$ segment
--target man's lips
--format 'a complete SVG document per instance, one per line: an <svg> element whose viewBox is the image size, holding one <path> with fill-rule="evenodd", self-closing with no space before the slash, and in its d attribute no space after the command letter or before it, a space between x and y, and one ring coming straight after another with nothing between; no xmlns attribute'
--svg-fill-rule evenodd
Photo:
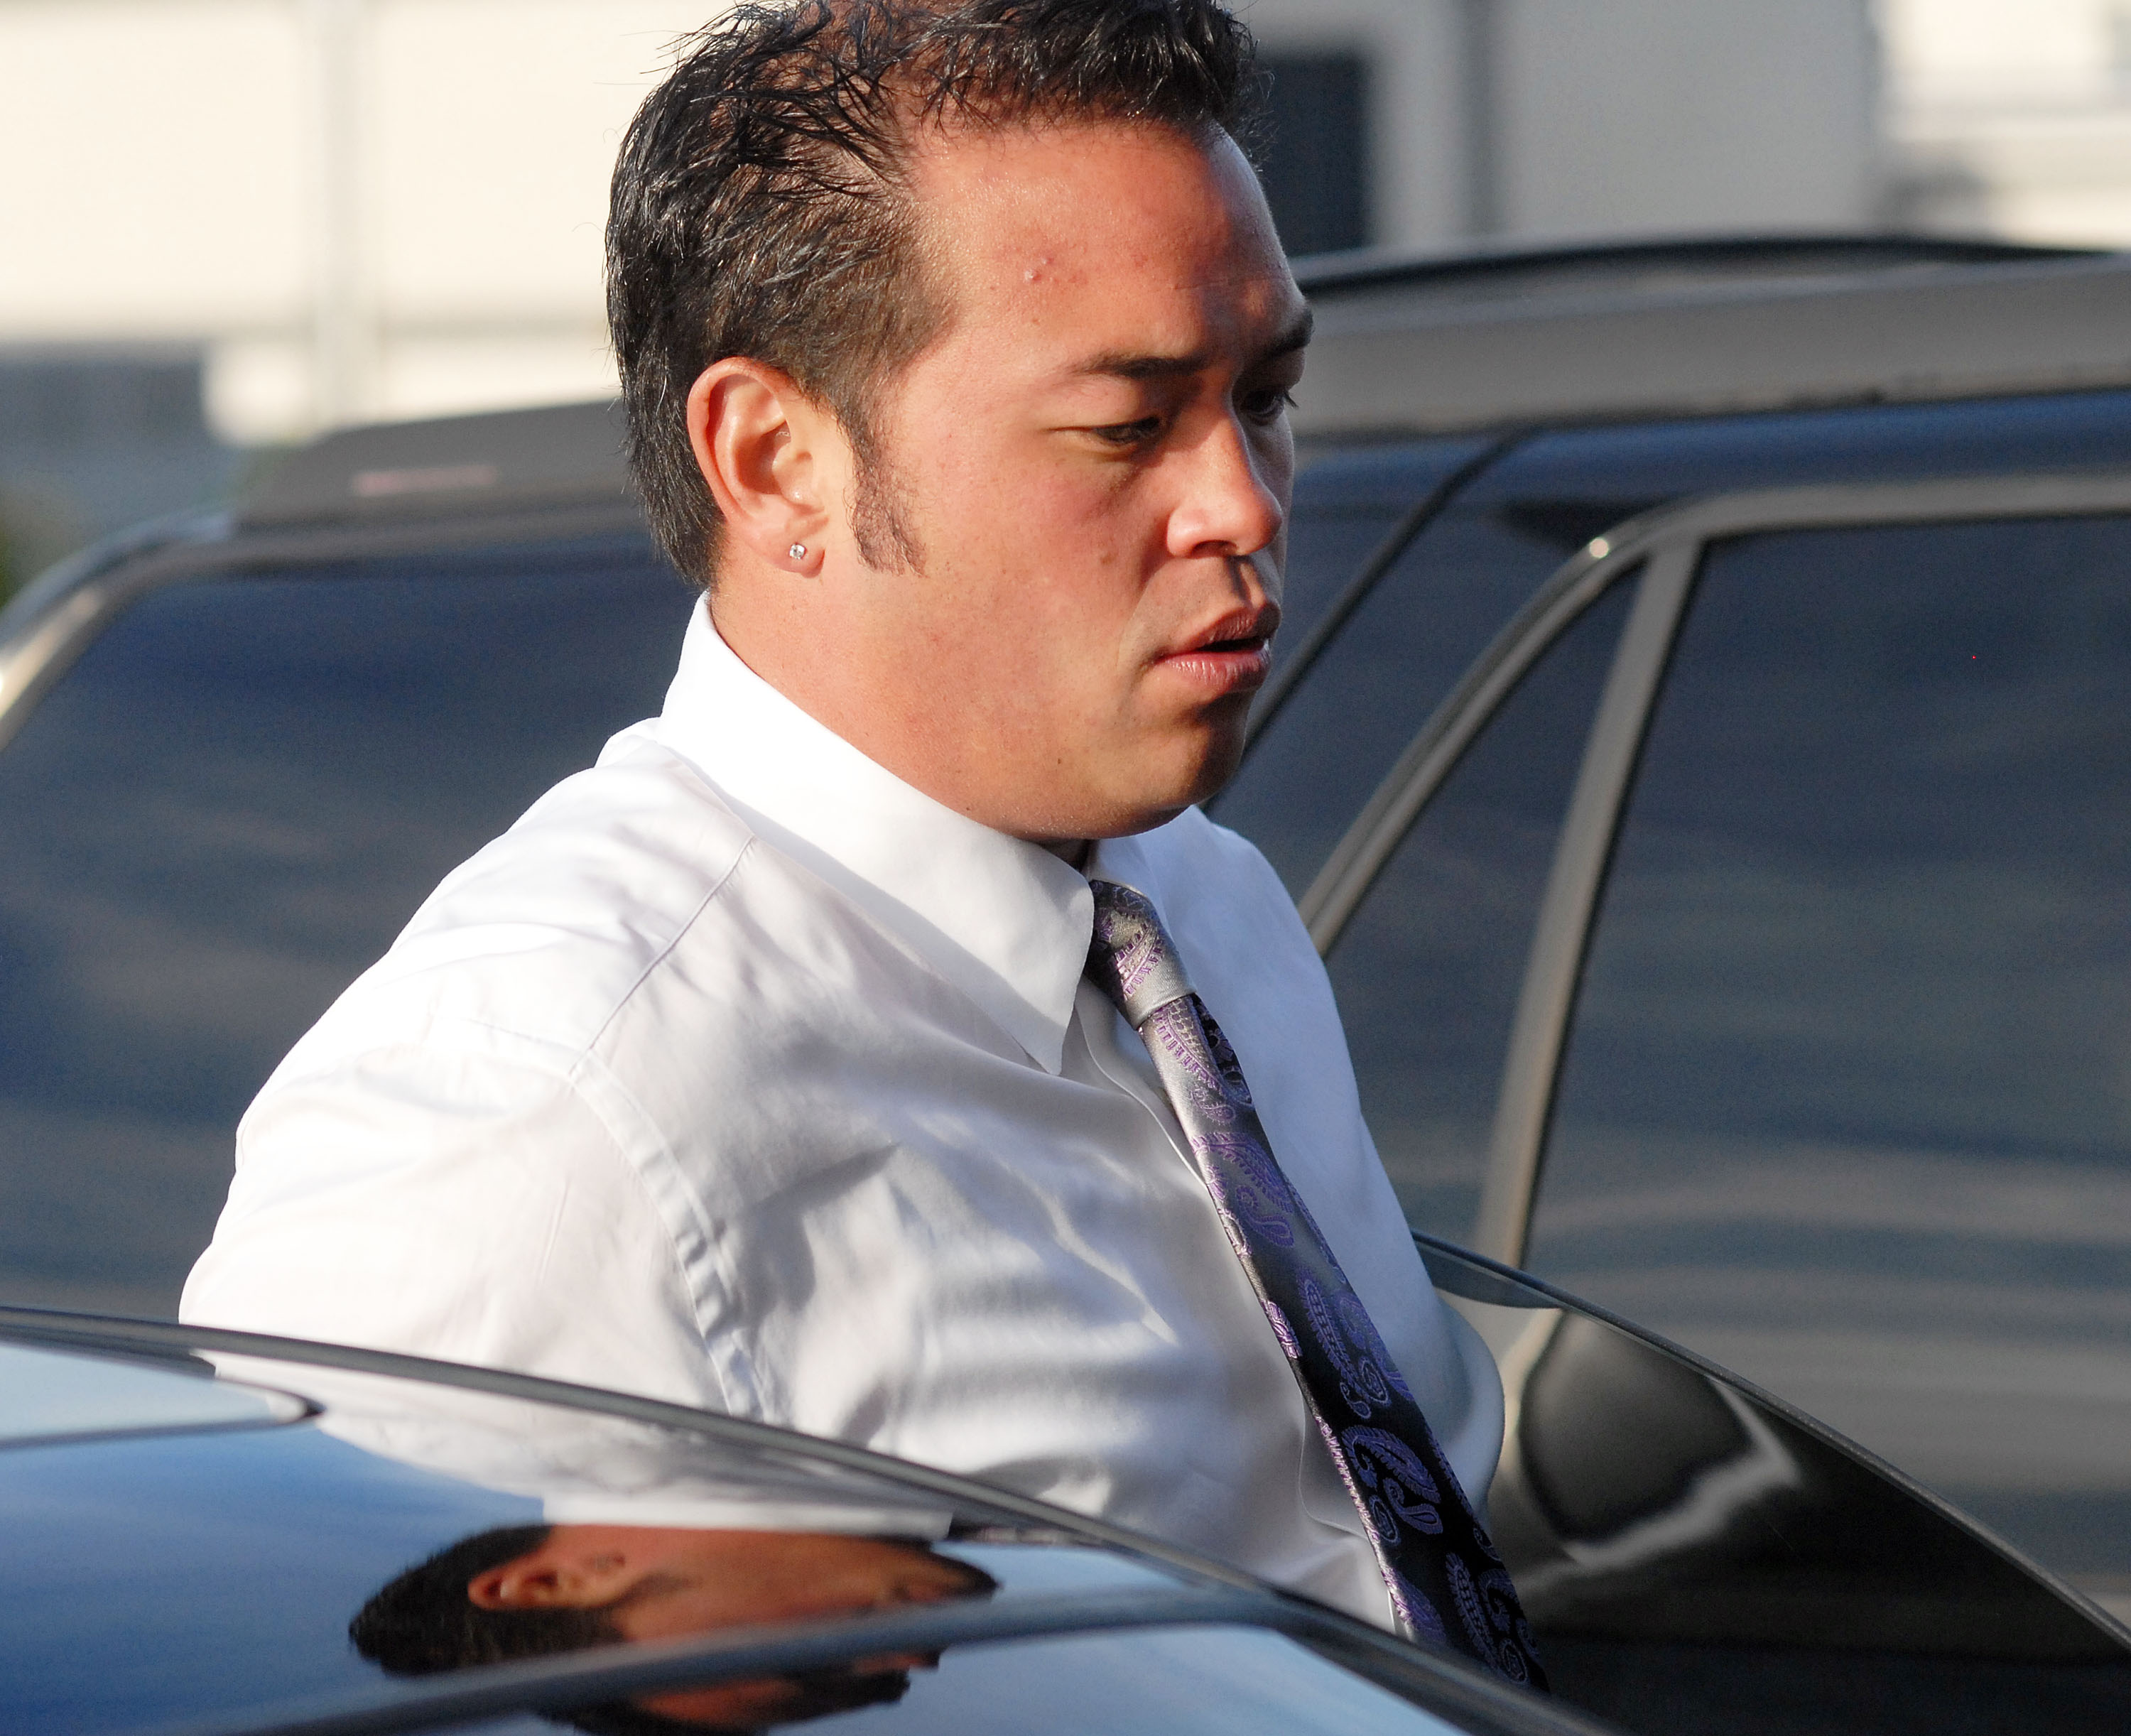
<svg viewBox="0 0 2131 1736"><path fill-rule="evenodd" d="M1277 608L1269 605L1261 609L1237 610L1214 622L1158 658L1161 665L1218 694L1252 691L1262 684L1270 668L1271 638L1280 619Z"/></svg>

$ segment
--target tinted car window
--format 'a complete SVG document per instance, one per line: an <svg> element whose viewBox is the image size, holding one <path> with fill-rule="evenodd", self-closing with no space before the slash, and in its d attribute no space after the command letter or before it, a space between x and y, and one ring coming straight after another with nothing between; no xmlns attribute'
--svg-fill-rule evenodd
<svg viewBox="0 0 2131 1736"><path fill-rule="evenodd" d="M1392 566L1317 659L1303 683L1253 744L1239 775L1209 808L1214 818L1252 839L1296 896L1303 892L1357 811L1473 659L1559 560L1549 544L1537 558L1511 565L1475 554L1463 542L1421 535ZM1311 512L1356 512L1363 500L1379 500L1378 536L1458 467L1485 451L1477 442L1428 442L1329 460L1307 473L1298 488L1297 525ZM1343 585L1376 543L1355 535L1343 552L1352 559L1338 580ZM1300 638L1284 625L1282 638Z"/></svg>
<svg viewBox="0 0 2131 1736"><path fill-rule="evenodd" d="M1716 418L1535 433L1482 468L1428 525L1252 754L1238 781L1213 811L1259 843L1299 896L1408 736L1508 615L1564 560L1626 519L1685 497L1736 489L2131 462L2131 393L2096 392L1961 404L1890 406Z"/></svg>
<svg viewBox="0 0 2131 1736"><path fill-rule="evenodd" d="M1872 407L1669 421L1631 427L1559 429L1530 435L1482 469L1419 534L1252 750L1240 774L1209 811L1257 842L1299 897L1401 748L1503 622L1564 559L1627 517L1687 496L1732 489L2131 462L2131 393L2091 392L1954 404ZM1340 466L1361 463L1359 454L1333 454L1297 485L1297 524L1305 522L1312 486L1345 497ZM1447 476L1446 442L1382 447L1369 461L1393 467L1422 452ZM1305 604L1282 634L1291 646L1310 613ZM1315 581L1296 578L1295 592L1315 595Z"/></svg>
<svg viewBox="0 0 2131 1736"><path fill-rule="evenodd" d="M167 1313L226 1192L235 1121L282 1054L348 982L381 954L443 873L509 825L548 784L593 760L608 734L658 710L677 654L689 595L640 542L632 538L184 583L146 595L93 642L0 756L0 1297Z"/></svg>
<svg viewBox="0 0 2131 1736"><path fill-rule="evenodd" d="M1635 586L1619 582L1566 629L1520 683L1430 801L1343 930L1328 960L1372 1130L1410 1222L1458 1241L1470 1239L1511 1018L1554 845L1581 758L1582 744Z"/></svg>
<svg viewBox="0 0 2131 1736"><path fill-rule="evenodd" d="M2073 1573L2131 1556L2131 520L2068 520L1787 533L1726 544L1710 557L1654 720L1589 954L1541 1186L1532 1264L1797 1399Z"/></svg>
<svg viewBox="0 0 2131 1736"><path fill-rule="evenodd" d="M1458 438L1324 451L1303 455L1288 525L1288 548L1282 604L1282 625L1276 643L1276 662L1307 636L1371 552L1410 510L1487 451L1490 442Z"/></svg>

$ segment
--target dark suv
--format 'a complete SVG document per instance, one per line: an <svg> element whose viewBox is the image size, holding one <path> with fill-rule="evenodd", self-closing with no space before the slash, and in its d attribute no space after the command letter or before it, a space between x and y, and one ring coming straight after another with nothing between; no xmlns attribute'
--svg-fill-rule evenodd
<svg viewBox="0 0 2131 1736"><path fill-rule="evenodd" d="M1543 1274L1743 1371L1942 1488L2106 1601L2131 1589L2131 261L1905 242L1789 240L1305 266L1322 326L1296 417L1303 446L1282 653L1242 774L1212 808L1271 857L1328 955L1381 1149L1415 1225ZM655 557L625 487L611 411L594 406L345 433L296 455L236 510L145 533L48 576L0 621L0 1296L165 1313L223 1198L234 1120L281 1053L457 861L662 697L691 595Z"/></svg>

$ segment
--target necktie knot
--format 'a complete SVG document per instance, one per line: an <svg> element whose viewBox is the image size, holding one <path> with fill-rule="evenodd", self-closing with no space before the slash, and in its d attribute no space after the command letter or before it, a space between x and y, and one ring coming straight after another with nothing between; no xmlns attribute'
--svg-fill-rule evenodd
<svg viewBox="0 0 2131 1736"><path fill-rule="evenodd" d="M1156 1011L1192 993L1191 983L1151 901L1134 889L1114 882L1091 879L1095 916L1086 973L1104 990L1135 1031L1140 1029Z"/></svg>

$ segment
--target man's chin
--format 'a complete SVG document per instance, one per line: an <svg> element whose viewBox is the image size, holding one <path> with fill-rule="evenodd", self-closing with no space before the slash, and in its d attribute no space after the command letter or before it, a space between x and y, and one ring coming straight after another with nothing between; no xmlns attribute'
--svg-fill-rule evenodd
<svg viewBox="0 0 2131 1736"><path fill-rule="evenodd" d="M1183 743L1167 743L1162 753L1099 755L1085 777L1055 778L1046 794L1056 798L1062 786L1071 799L1028 812L986 820L998 829L1053 849L1075 841L1126 837L1154 830L1216 795L1232 780L1241 762L1243 744L1241 728L1211 738L1197 733Z"/></svg>
<svg viewBox="0 0 2131 1736"><path fill-rule="evenodd" d="M1148 756L1129 786L1114 789L1113 823L1083 835L1092 837L1128 836L1159 828L1190 808L1212 800L1233 780L1241 765L1245 745L1244 715L1239 709L1180 732L1166 744L1166 752Z"/></svg>
<svg viewBox="0 0 2131 1736"><path fill-rule="evenodd" d="M753 1731L769 1724L794 1723L901 1700L911 1686L909 1671L900 1669L861 1673L846 1670L814 1671L649 1697L637 1703L643 1710L708 1731Z"/></svg>
<svg viewBox="0 0 2131 1736"><path fill-rule="evenodd" d="M1103 835L1123 835L1150 830L1167 823L1190 808L1203 805L1220 793L1235 777L1243 759L1243 741L1240 728L1230 737L1225 733L1142 796L1144 817L1138 823Z"/></svg>

